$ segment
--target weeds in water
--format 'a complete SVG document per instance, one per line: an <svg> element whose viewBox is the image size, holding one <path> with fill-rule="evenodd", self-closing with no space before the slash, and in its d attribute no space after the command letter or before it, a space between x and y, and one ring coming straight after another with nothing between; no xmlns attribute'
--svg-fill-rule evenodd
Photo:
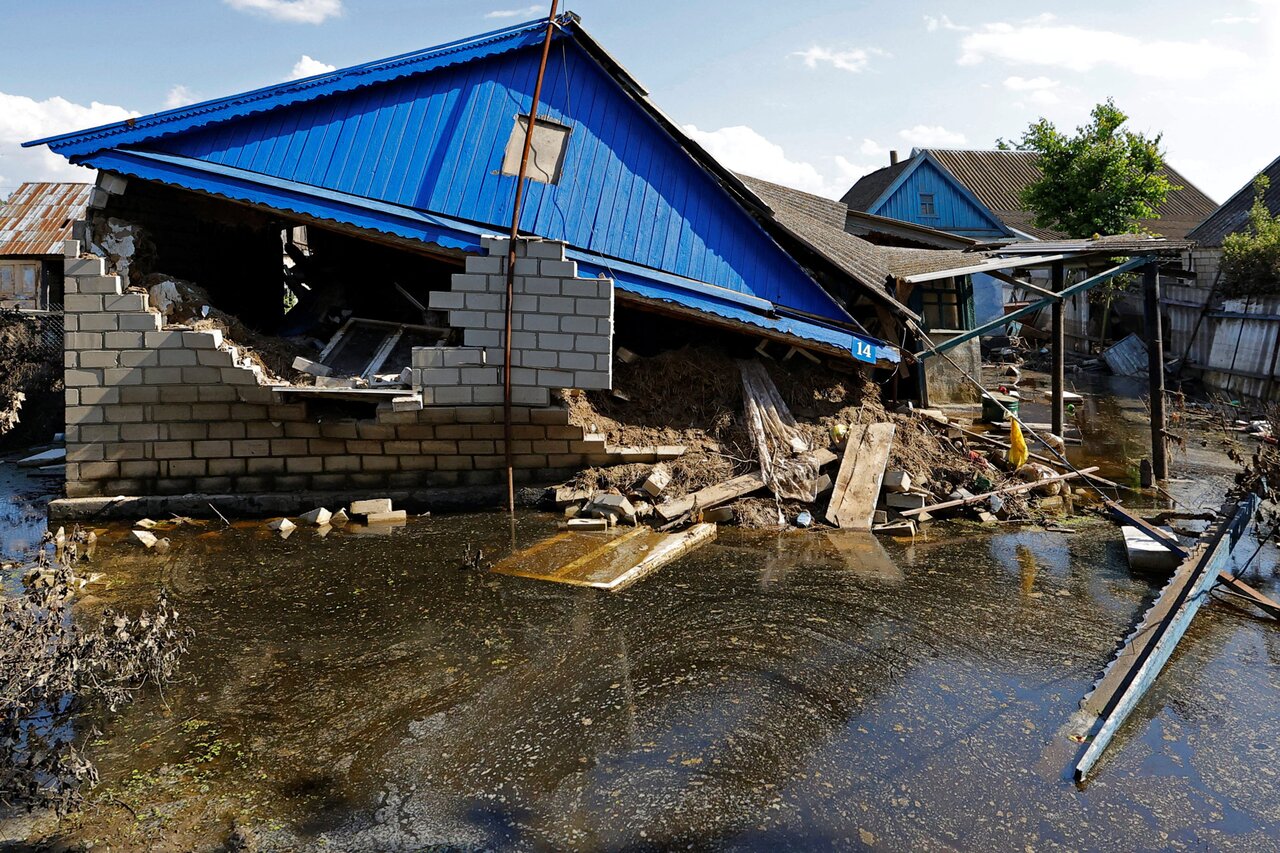
<svg viewBox="0 0 1280 853"><path fill-rule="evenodd" d="M84 752L85 745L96 743L97 731L77 731L76 717L98 707L112 713L130 702L148 683L161 687L172 679L193 632L179 625L179 614L161 590L154 610L133 617L107 610L95 626L80 626L71 615L74 595L87 581L74 573L75 565L87 557L95 543L91 534L75 530L68 538L63 533L45 538L54 545L53 562L42 543L35 565L25 576L22 595L0 599L0 803L30 807L51 807L64 814L81 802L83 788L97 783L97 770Z"/></svg>

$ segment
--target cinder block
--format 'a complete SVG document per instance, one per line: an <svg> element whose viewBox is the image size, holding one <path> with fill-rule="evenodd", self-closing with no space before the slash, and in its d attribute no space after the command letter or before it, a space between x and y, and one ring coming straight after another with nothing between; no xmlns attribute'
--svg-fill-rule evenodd
<svg viewBox="0 0 1280 853"><path fill-rule="evenodd" d="M536 387L520 387L512 387L512 402L516 404L538 407L547 407L550 402L550 394L548 389Z"/></svg>
<svg viewBox="0 0 1280 853"><path fill-rule="evenodd" d="M97 293L73 293L64 295L64 309L68 312L82 313L93 312L103 312L104 297Z"/></svg>
<svg viewBox="0 0 1280 853"><path fill-rule="evenodd" d="M537 337L537 347L543 350L572 351L575 347L575 337L571 335L567 335L555 333L539 333Z"/></svg>
<svg viewBox="0 0 1280 853"><path fill-rule="evenodd" d="M196 349L216 349L222 346L224 342L221 330L213 329L214 330L182 331L182 341L184 346Z"/></svg>
<svg viewBox="0 0 1280 853"><path fill-rule="evenodd" d="M417 411L423 409L423 401L422 396L418 394L392 398L392 404L393 410L398 412Z"/></svg>
<svg viewBox="0 0 1280 853"><path fill-rule="evenodd" d="M465 296L471 296L473 292L451 291L431 291L428 296L428 307L435 310L458 310L465 307Z"/></svg>
<svg viewBox="0 0 1280 853"><path fill-rule="evenodd" d="M444 366L473 366L486 364L486 350L479 348L444 348L443 352Z"/></svg>
<svg viewBox="0 0 1280 853"><path fill-rule="evenodd" d="M105 260L100 257L81 258L77 256L64 258L64 276L92 276L101 277L106 275Z"/></svg>
<svg viewBox="0 0 1280 853"><path fill-rule="evenodd" d="M116 276L84 276L75 278L77 294L111 294L118 295L122 293L120 278Z"/></svg>
<svg viewBox="0 0 1280 853"><path fill-rule="evenodd" d="M531 368L558 368L558 353L553 350L532 349L520 351L520 363L522 367Z"/></svg>
<svg viewBox="0 0 1280 853"><path fill-rule="evenodd" d="M604 299L575 299L574 314L599 317L611 317L613 312L613 305L612 300Z"/></svg>
<svg viewBox="0 0 1280 853"><path fill-rule="evenodd" d="M545 314L570 314L574 313L575 307L575 299L559 296L541 296L538 298L539 312Z"/></svg>
<svg viewBox="0 0 1280 853"><path fill-rule="evenodd" d="M430 395L432 405L470 405L472 401L472 389L465 386L424 387L423 394L424 405L427 401L428 392Z"/></svg>
<svg viewBox="0 0 1280 853"><path fill-rule="evenodd" d="M498 254L486 256L474 255L469 255L466 260L466 273L471 274L479 274L483 275L500 274L505 271L505 249ZM459 276L455 275L453 280L457 280Z"/></svg>
<svg viewBox="0 0 1280 853"><path fill-rule="evenodd" d="M192 441L161 441L153 443L151 448L152 456L157 459L167 459L190 458L192 454Z"/></svg>
<svg viewBox="0 0 1280 853"><path fill-rule="evenodd" d="M558 241L543 240L545 241L530 242L527 246L527 255L532 258L563 261L565 244Z"/></svg>
<svg viewBox="0 0 1280 853"><path fill-rule="evenodd" d="M117 315L120 329L124 331L140 331L144 332L157 331L161 329L162 323L160 315L148 312L122 313Z"/></svg>
<svg viewBox="0 0 1280 853"><path fill-rule="evenodd" d="M486 292L488 288L487 276L473 273L478 272L470 269L471 265L468 261L468 272L455 274L451 278L451 290L458 294ZM429 307L436 307L431 301L433 294L429 298Z"/></svg>
<svg viewBox="0 0 1280 853"><path fill-rule="evenodd" d="M504 396L504 390L502 385L496 384L490 385L478 385L472 387L472 400L473 404L490 404L503 402Z"/></svg>
<svg viewBox="0 0 1280 853"><path fill-rule="evenodd" d="M577 278L577 267L575 262L559 260L543 260L539 262L539 269L538 274L544 277L567 278Z"/></svg>
<svg viewBox="0 0 1280 853"><path fill-rule="evenodd" d="M612 385L610 376L594 370L588 371L578 371L573 374L573 383L570 387L588 390L608 390Z"/></svg>
<svg viewBox="0 0 1280 853"><path fill-rule="evenodd" d="M464 307L470 311L502 311L504 306L504 299L501 295L490 293L465 293Z"/></svg>
<svg viewBox="0 0 1280 853"><path fill-rule="evenodd" d="M570 315L559 317L559 332L595 335L597 330L597 318ZM555 328L548 331L557 331Z"/></svg>
<svg viewBox="0 0 1280 853"><path fill-rule="evenodd" d="M81 253L81 241L69 239L63 241L63 253L65 258L77 258Z"/></svg>
<svg viewBox="0 0 1280 853"><path fill-rule="evenodd" d="M144 333L137 331L120 331L107 333L104 338L105 348L122 351L120 361L122 366L141 366L145 364L158 365L158 356L151 350L144 349Z"/></svg>
<svg viewBox="0 0 1280 853"><path fill-rule="evenodd" d="M559 352L558 357L558 367L563 370L582 371L594 371L596 367L595 356L589 353L571 352Z"/></svg>
<svg viewBox="0 0 1280 853"><path fill-rule="evenodd" d="M435 387L442 386L455 386L461 384L461 373L460 368L435 367L422 369L420 372L422 385Z"/></svg>
<svg viewBox="0 0 1280 853"><path fill-rule="evenodd" d="M95 350L93 351L86 351L79 354L78 366L85 368L106 368L119 366L119 354L113 350Z"/></svg>
<svg viewBox="0 0 1280 853"><path fill-rule="evenodd" d="M127 180L118 174L102 171L97 174L97 187L101 189L105 192L112 195L119 195L124 193L127 187Z"/></svg>
<svg viewBox="0 0 1280 853"><path fill-rule="evenodd" d="M194 385L207 384L215 384L221 382L226 382L228 374L238 373L237 368L218 368L202 366L181 368L183 382Z"/></svg>
<svg viewBox="0 0 1280 853"><path fill-rule="evenodd" d="M576 335L574 339L573 346L564 348L581 352L609 354L612 350L610 337L595 335Z"/></svg>
<svg viewBox="0 0 1280 853"><path fill-rule="evenodd" d="M461 384L476 386L495 384L499 381L499 372L496 368L484 367L465 367L460 369L461 379Z"/></svg>
<svg viewBox="0 0 1280 853"><path fill-rule="evenodd" d="M147 384L163 385L168 384L180 384L184 382L183 371L180 367L152 367L143 370L143 381Z"/></svg>
<svg viewBox="0 0 1280 853"><path fill-rule="evenodd" d="M237 457L264 457L270 455L270 442L263 439L247 439L232 442L232 447L233 455Z"/></svg>
<svg viewBox="0 0 1280 853"><path fill-rule="evenodd" d="M147 331L145 334L145 346L149 348L157 348L171 346L182 346L182 338L183 332L179 331Z"/></svg>
<svg viewBox="0 0 1280 853"><path fill-rule="evenodd" d="M502 336L499 332L490 330L466 329L464 332L464 344L469 347L498 347L502 346Z"/></svg>
<svg viewBox="0 0 1280 853"><path fill-rule="evenodd" d="M129 315L107 312L100 313L83 313L78 316L78 328L83 331L90 332L111 332L119 329L119 321Z"/></svg>
<svg viewBox="0 0 1280 853"><path fill-rule="evenodd" d="M523 293L541 296L560 296L562 292L560 280L553 278L546 278L534 276L518 279L518 284L522 284L521 289Z"/></svg>
<svg viewBox="0 0 1280 853"><path fill-rule="evenodd" d="M483 328L485 324L485 316L483 312L466 310L449 312L449 325L458 328Z"/></svg>
<svg viewBox="0 0 1280 853"><path fill-rule="evenodd" d="M103 371L97 370L69 369L64 372L64 383L67 388L85 386L96 387L103 384Z"/></svg>

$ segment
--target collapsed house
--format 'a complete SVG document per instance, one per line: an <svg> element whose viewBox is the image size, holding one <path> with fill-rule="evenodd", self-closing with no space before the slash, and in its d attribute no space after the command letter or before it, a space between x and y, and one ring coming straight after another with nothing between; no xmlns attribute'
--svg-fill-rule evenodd
<svg viewBox="0 0 1280 853"><path fill-rule="evenodd" d="M35 142L99 172L82 240L66 243L67 491L69 496L296 491L474 484L496 481L505 456L502 434L506 241L492 236L506 231L545 23L539 21L278 86ZM574 15L557 21L533 142L532 173L519 227L511 335L514 464L520 479L550 481L587 465L658 458L671 449L617 447L569 422L564 389L608 389L619 343L649 353L698 341L744 352L770 346L887 377L898 374L903 323L920 317L895 297L879 249L815 214L725 170L652 105L641 86L585 32Z"/></svg>

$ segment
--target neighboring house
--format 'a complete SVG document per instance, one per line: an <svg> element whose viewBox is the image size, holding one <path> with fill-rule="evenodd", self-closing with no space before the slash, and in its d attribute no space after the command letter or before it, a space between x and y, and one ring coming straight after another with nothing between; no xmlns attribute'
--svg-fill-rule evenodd
<svg viewBox="0 0 1280 853"><path fill-rule="evenodd" d="M896 152L891 155L891 164L860 179L842 199L853 210L904 220L982 241L1055 240L1071 236L1033 224L1033 214L1023 208L1019 198L1023 189L1040 175L1033 152L1012 150L915 149L907 160L897 161ZM1216 208L1215 202L1167 164L1162 171L1174 186L1155 217L1142 223L1144 230L1173 239L1181 239ZM983 323L1000 316L1008 296L1008 287L993 276L975 275L973 279L977 320ZM1078 349L1088 350L1090 314L1087 300L1080 298L1068 305L1067 330Z"/></svg>
<svg viewBox="0 0 1280 853"><path fill-rule="evenodd" d="M83 221L92 185L85 183L23 183L0 208L0 307L46 310L60 306L63 301L63 242L72 237L74 223Z"/></svg>
<svg viewBox="0 0 1280 853"><path fill-rule="evenodd" d="M1223 244L1227 236L1244 230L1248 223L1255 196L1254 180L1250 180L1225 202L1189 232L1186 236L1197 244L1192 251L1192 263L1197 275L1197 285L1206 290L1213 290L1218 282L1219 268ZM1273 215L1280 215L1280 156L1259 173L1268 179L1269 185L1263 196L1264 204Z"/></svg>

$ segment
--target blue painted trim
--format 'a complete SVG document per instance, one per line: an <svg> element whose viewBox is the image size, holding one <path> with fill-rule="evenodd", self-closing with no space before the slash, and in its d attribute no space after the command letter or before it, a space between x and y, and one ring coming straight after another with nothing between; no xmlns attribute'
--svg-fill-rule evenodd
<svg viewBox="0 0 1280 853"><path fill-rule="evenodd" d="M108 150L82 159L85 165L283 211L473 253L482 252L481 237L493 234L488 226L193 159L150 152ZM616 280L618 289L645 298L661 300L716 316L846 351L852 359L871 364L900 362L900 352L879 340L830 325L791 317L769 316L778 309L774 303L750 295L627 262L611 259L570 247L566 254L587 276L603 274Z"/></svg>
<svg viewBox="0 0 1280 853"><path fill-rule="evenodd" d="M929 162L948 184L961 196L973 204L1001 235L1011 237L1016 235L999 218L937 160L927 151L919 151L913 157L913 163L899 175L865 212L876 214L924 162Z"/></svg>
<svg viewBox="0 0 1280 853"><path fill-rule="evenodd" d="M24 148L45 144L67 156L81 155L106 148L133 144L229 119L274 109L368 86L541 43L545 33L546 20L536 20L430 48L227 97L111 124L22 143ZM576 23L576 16L562 15L555 38L565 37Z"/></svg>

